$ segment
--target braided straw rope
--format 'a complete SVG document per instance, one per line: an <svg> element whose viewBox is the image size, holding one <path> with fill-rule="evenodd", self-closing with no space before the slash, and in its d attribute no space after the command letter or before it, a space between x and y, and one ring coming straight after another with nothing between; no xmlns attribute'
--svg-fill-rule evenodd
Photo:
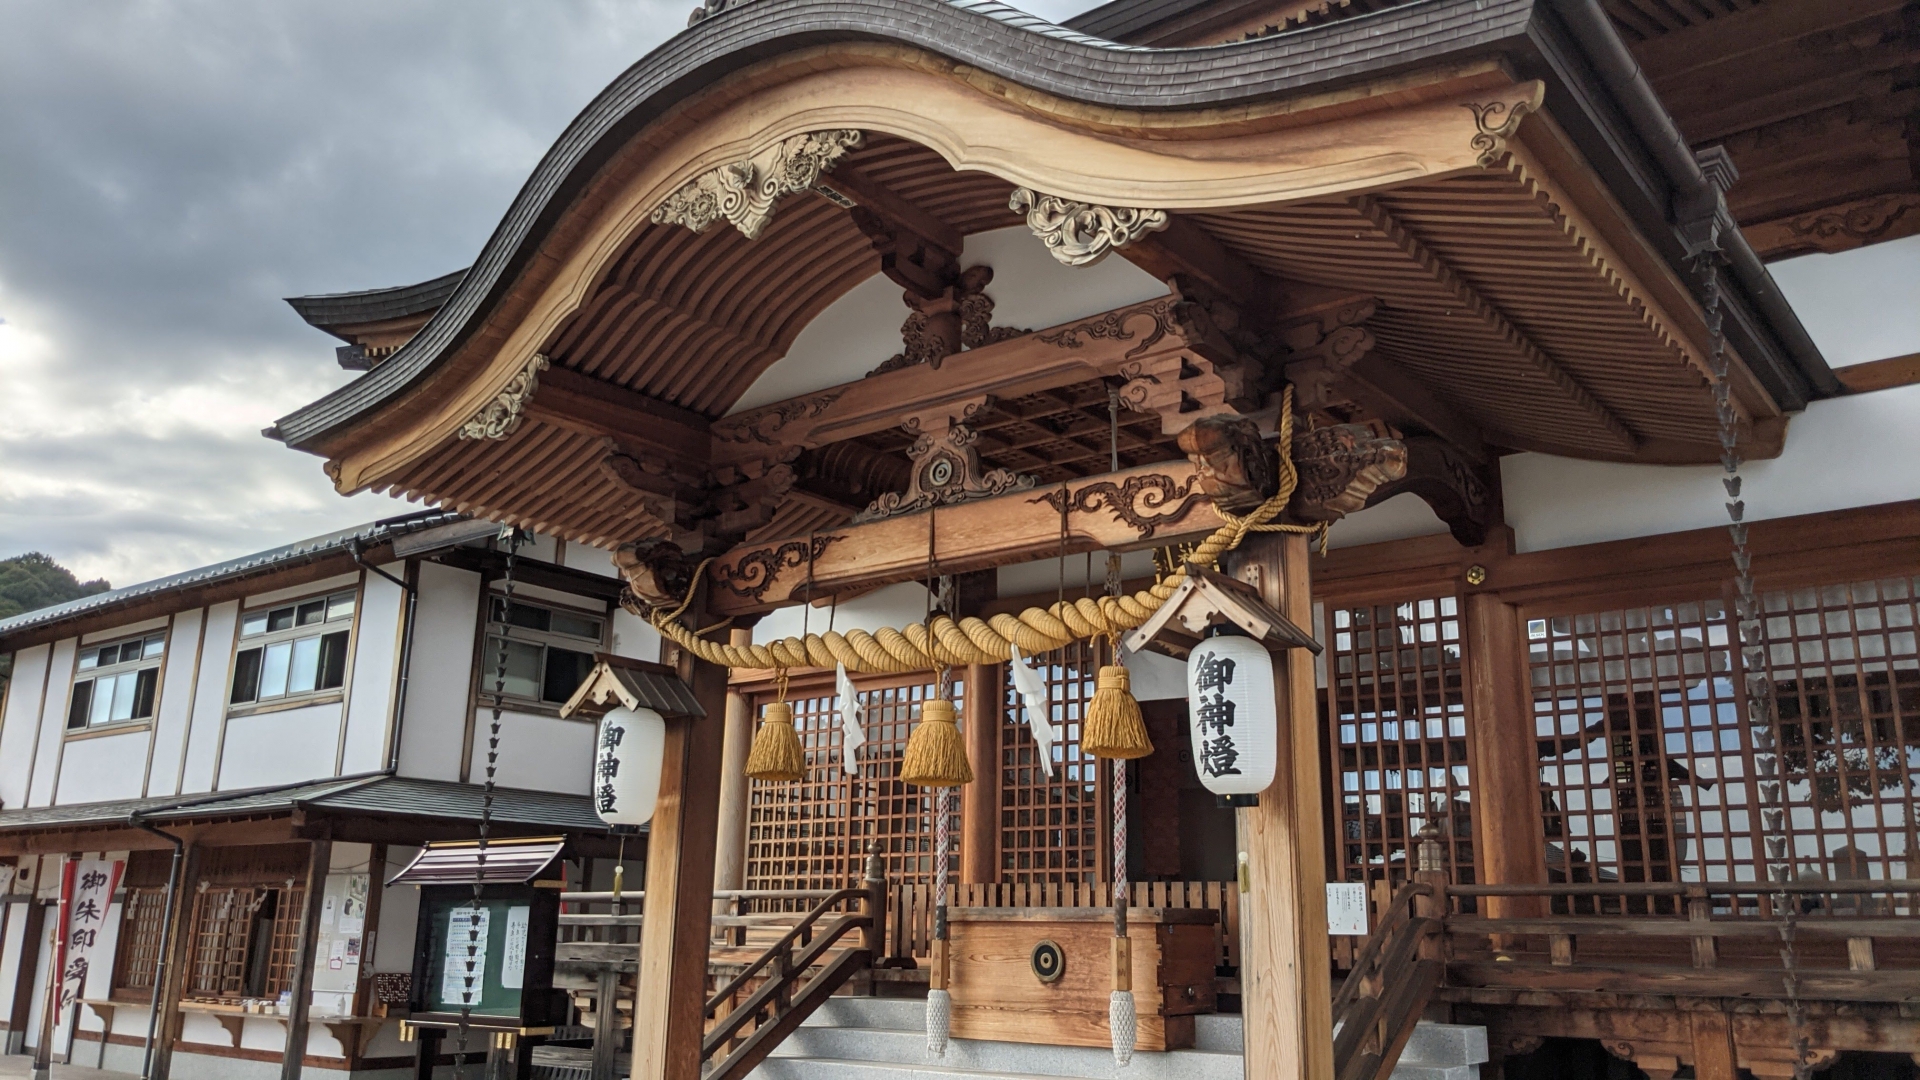
<svg viewBox="0 0 1920 1080"><path fill-rule="evenodd" d="M876 634L857 629L843 635L834 631L743 646L709 641L678 622L712 559L700 564L686 598L674 611L653 613L649 621L661 634L704 661L731 668L784 669L812 666L831 668L839 663L855 673L903 673L943 667L1009 661L1012 643L1027 657L1051 651L1077 640L1116 636L1146 623L1186 578L1184 566L1147 589L1130 595L1086 597L983 619L971 617L956 621L943 614L901 629L882 627ZM1320 533L1326 526L1273 524L1294 493L1298 477L1290 456L1292 425L1292 387L1287 388L1281 408L1278 437L1280 481L1277 493L1242 518L1215 508L1225 523L1198 545L1188 557L1188 563L1211 567L1253 532Z"/></svg>

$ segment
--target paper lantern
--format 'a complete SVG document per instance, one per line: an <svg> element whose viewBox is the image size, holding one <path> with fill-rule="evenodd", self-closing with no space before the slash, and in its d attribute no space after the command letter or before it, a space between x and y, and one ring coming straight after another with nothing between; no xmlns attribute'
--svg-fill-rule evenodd
<svg viewBox="0 0 1920 1080"><path fill-rule="evenodd" d="M660 714L650 709L615 708L603 716L598 727L593 778L594 805L599 817L610 825L639 826L649 822L654 813L660 786L664 752L665 722Z"/></svg>
<svg viewBox="0 0 1920 1080"><path fill-rule="evenodd" d="M1190 726L1194 760L1199 779L1207 789L1221 796L1253 796L1271 786L1277 770L1277 705L1272 655L1261 642L1242 636L1216 636L1202 640L1189 654L1188 671Z"/></svg>

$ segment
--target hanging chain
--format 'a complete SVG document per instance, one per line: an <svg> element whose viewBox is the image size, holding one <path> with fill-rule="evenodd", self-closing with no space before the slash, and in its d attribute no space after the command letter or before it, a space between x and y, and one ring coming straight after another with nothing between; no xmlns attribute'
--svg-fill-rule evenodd
<svg viewBox="0 0 1920 1080"><path fill-rule="evenodd" d="M478 836L467 959L454 1065L455 1080L464 1080L472 1008L477 982L485 973L476 971L483 917L483 883L495 791L505 683L509 657L511 620L518 550L524 537L517 527L510 526L500 534L507 542L502 604L500 645L495 666L489 734Z"/></svg>
<svg viewBox="0 0 1920 1080"><path fill-rule="evenodd" d="M1696 256L1696 268L1702 277L1709 342L1709 362L1723 469L1736 585L1735 607L1746 693L1748 733L1754 753L1764 859L1769 880L1784 883L1794 879L1790 834L1787 828L1784 787L1773 702L1769 652L1765 641L1764 610L1754 585L1744 504L1736 411L1731 394L1719 268L1722 261L1718 247L1708 247ZM1783 891L1772 895L1772 905L1781 918L1779 929L1789 1024L1793 1035L1795 1080L1808 1080L1810 1055L1803 1003L1800 998L1796 940L1797 907L1793 895Z"/></svg>

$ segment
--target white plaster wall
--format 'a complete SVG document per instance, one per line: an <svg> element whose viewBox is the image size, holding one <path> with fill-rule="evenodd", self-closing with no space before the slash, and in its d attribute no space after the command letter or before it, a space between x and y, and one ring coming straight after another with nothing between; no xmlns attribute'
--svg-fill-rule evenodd
<svg viewBox="0 0 1920 1080"><path fill-rule="evenodd" d="M230 684L230 672L240 605L238 601L228 601L207 608L207 628L203 639L201 661L186 744L177 762L172 765L181 778L178 790L182 793L200 793L213 790L223 721ZM163 775L166 765L156 758L154 766L156 776Z"/></svg>
<svg viewBox="0 0 1920 1080"><path fill-rule="evenodd" d="M400 775L445 780L459 780L464 731L469 718L468 697L473 666L480 577L476 573L425 562L420 567L419 596L399 767Z"/></svg>
<svg viewBox="0 0 1920 1080"><path fill-rule="evenodd" d="M1124 259L1110 258L1090 267L1070 268L1057 262L1023 224L966 237L962 263L968 267L984 263L994 268L994 279L985 292L995 301L994 324L1037 330L1167 293L1166 285ZM899 328L907 315L900 287L878 272L832 303L801 332L785 356L763 373L731 408L736 412L858 379L902 349Z"/></svg>
<svg viewBox="0 0 1920 1080"><path fill-rule="evenodd" d="M25 936L27 903L9 903L5 905L6 919L4 934L0 934L0 1015L11 1016Z"/></svg>
<svg viewBox="0 0 1920 1080"><path fill-rule="evenodd" d="M610 651L616 655L650 661L660 660L662 639L657 631L643 620L621 608L615 607L613 614L612 638Z"/></svg>
<svg viewBox="0 0 1920 1080"><path fill-rule="evenodd" d="M507 711L501 716L501 742L495 783L505 787L585 795L589 791L595 725L586 721ZM484 782L489 728L492 721L491 708L478 711L468 780L475 784Z"/></svg>
<svg viewBox="0 0 1920 1080"><path fill-rule="evenodd" d="M618 577L618 572L611 560L611 554L608 550L594 547L586 544L569 542L565 549L563 563L567 568L608 577Z"/></svg>
<svg viewBox="0 0 1920 1080"><path fill-rule="evenodd" d="M219 772L218 790L231 790L291 783L335 775L334 767L342 717L342 703L337 702L228 718Z"/></svg>
<svg viewBox="0 0 1920 1080"><path fill-rule="evenodd" d="M405 591L379 575L368 574L357 619L345 738L341 750L340 774L347 775L378 770L386 765L387 740L397 676L400 626L405 604Z"/></svg>
<svg viewBox="0 0 1920 1080"><path fill-rule="evenodd" d="M175 615L165 658L157 714L154 724L144 795L171 795L177 793L178 764L190 724L196 690L194 674L205 610L195 609Z"/></svg>
<svg viewBox="0 0 1920 1080"><path fill-rule="evenodd" d="M1812 254L1768 265L1768 270L1831 365L1841 367L1920 351L1920 235L1835 254Z"/></svg>
<svg viewBox="0 0 1920 1080"><path fill-rule="evenodd" d="M27 799L27 806L50 806L58 777L57 772L77 650L77 638L56 642L52 650L51 671L40 715L40 733L34 755L33 771Z"/></svg>
<svg viewBox="0 0 1920 1080"><path fill-rule="evenodd" d="M42 705L42 691L52 651L52 645L39 645L14 653L14 672L6 696L4 715L0 715L0 807L18 807L26 804L39 727L38 720Z"/></svg>
<svg viewBox="0 0 1920 1080"><path fill-rule="evenodd" d="M904 582L888 586L865 595L842 602L832 616L832 628L842 633L858 628L873 632L884 626L898 627L921 621L926 615L927 591L922 583ZM771 612L753 628L753 641L763 643L785 637L800 637L803 631L823 634L829 627L829 611L826 607L808 609L803 605L794 605Z"/></svg>
<svg viewBox="0 0 1920 1080"><path fill-rule="evenodd" d="M1449 528L1422 499L1412 493L1402 493L1353 514L1335 523L1329 530L1328 541L1331 548L1342 548L1429 535L1446 534Z"/></svg>
<svg viewBox="0 0 1920 1080"><path fill-rule="evenodd" d="M143 729L85 739L72 740L66 745L61 762L55 802L65 804L140 798L151 732Z"/></svg>
<svg viewBox="0 0 1920 1080"><path fill-rule="evenodd" d="M1743 469L1747 520L1759 520L1920 498L1920 385L1816 402L1790 423L1783 453L1774 460L1748 462ZM1507 521L1515 528L1518 551L1535 551L1726 524L1720 466L1655 466L1592 462L1528 453L1501 459Z"/></svg>
<svg viewBox="0 0 1920 1080"><path fill-rule="evenodd" d="M398 886L384 886L377 921L377 936L372 949L373 972L378 973L411 972L419 904L419 890L416 886L402 885ZM387 876L391 877L405 867L418 853L418 849L392 845L387 850Z"/></svg>

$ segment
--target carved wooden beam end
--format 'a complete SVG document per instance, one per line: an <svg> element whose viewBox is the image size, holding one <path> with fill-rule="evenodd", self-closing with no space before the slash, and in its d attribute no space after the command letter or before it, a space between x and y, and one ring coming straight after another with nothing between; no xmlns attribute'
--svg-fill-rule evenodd
<svg viewBox="0 0 1920 1080"><path fill-rule="evenodd" d="M1331 523L1366 506L1376 491L1405 477L1408 451L1399 440L1379 437L1362 425L1339 425L1311 430L1296 430L1291 444L1298 483L1284 517L1296 523ZM1249 513L1279 490L1278 456L1262 436L1254 419L1243 417L1217 416L1200 420L1181 434L1177 443L1193 463L1200 488L1215 504L1235 514Z"/></svg>

